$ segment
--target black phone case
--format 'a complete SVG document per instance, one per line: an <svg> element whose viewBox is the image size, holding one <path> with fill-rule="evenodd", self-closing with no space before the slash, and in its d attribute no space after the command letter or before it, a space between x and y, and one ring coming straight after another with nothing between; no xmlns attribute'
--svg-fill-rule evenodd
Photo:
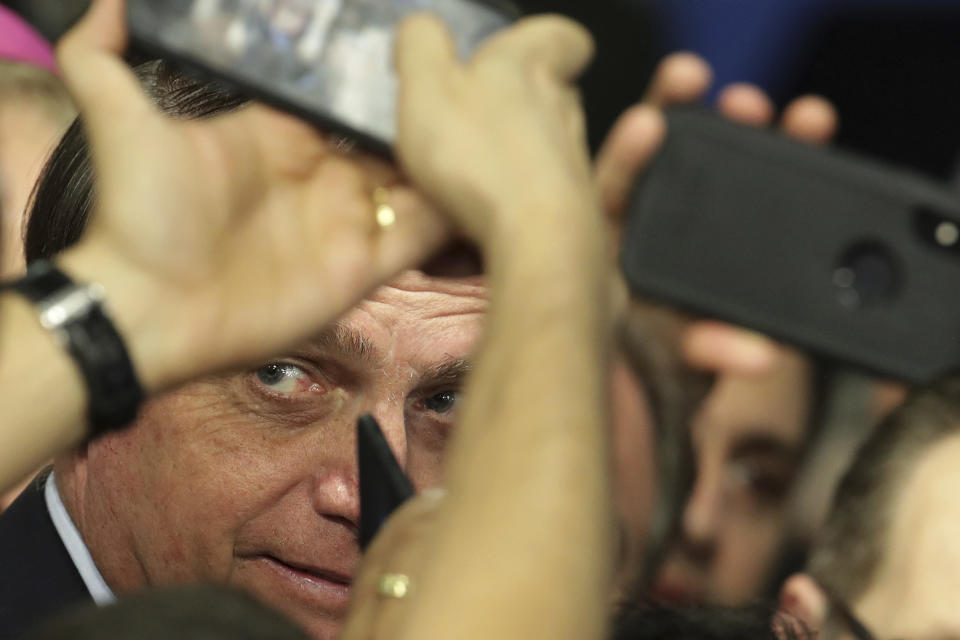
<svg viewBox="0 0 960 640"><path fill-rule="evenodd" d="M686 108L668 112L668 136L661 151L640 180L630 202L621 264L633 292L665 300L697 313L749 327L828 357L911 382L925 382L954 369L960 361L960 255L954 235L960 224L960 203L953 193L924 177L852 154L805 145L774 133L734 124L698 109Z"/></svg>
<svg viewBox="0 0 960 640"><path fill-rule="evenodd" d="M366 549L382 526L394 511L415 493L413 486L394 457L384 436L376 420L370 415L364 415L358 420L357 432L360 502L359 544L362 550Z"/></svg>
<svg viewBox="0 0 960 640"><path fill-rule="evenodd" d="M187 73L215 82L236 93L264 103L291 114L323 130L343 135L369 151L389 159L393 157L392 143L345 124L320 109L310 109L278 95L265 86L254 84L245 79L239 74L231 73L214 67L195 57L169 47L161 40L155 25L141 24L134 6L134 2L152 2L157 0L128 0L127 18L133 47L141 53L168 61ZM516 20L524 15L510 0L470 0L476 3L486 5Z"/></svg>

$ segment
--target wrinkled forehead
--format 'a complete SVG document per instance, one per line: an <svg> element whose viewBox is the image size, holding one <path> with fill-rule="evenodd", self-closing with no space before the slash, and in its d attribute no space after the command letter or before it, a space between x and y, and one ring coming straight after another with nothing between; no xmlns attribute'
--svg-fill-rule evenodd
<svg viewBox="0 0 960 640"><path fill-rule="evenodd" d="M338 324L358 333L382 350L390 352L401 359L420 353L425 360L434 360L444 357L462 358L468 356L480 338L488 305L486 280L482 277L452 278L429 276L419 271L407 271L373 292L340 320Z"/></svg>
<svg viewBox="0 0 960 640"><path fill-rule="evenodd" d="M938 443L922 456L914 471L904 484L892 513L891 527L884 558L872 585L863 598L865 619L868 613L880 622L887 618L887 637L931 638L960 637L960 436L952 436Z"/></svg>
<svg viewBox="0 0 960 640"><path fill-rule="evenodd" d="M482 314L486 312L488 301L488 289L485 276L455 277L441 277L429 275L419 270L410 270L402 273L367 297L364 302L387 306L403 312L417 314L425 318L447 315L463 315Z"/></svg>

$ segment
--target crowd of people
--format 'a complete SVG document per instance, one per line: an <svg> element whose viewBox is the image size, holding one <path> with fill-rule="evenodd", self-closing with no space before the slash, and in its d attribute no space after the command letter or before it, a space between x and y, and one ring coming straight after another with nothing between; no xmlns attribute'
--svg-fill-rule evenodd
<svg viewBox="0 0 960 640"><path fill-rule="evenodd" d="M251 638L372 639L927 638L960 637L954 557L960 382L951 377L909 392L896 383L865 382L866 393L893 399L860 415L867 436L845 470L815 467L836 428L834 368L808 354L750 331L633 296L617 271L621 229L631 191L666 135L665 108L701 100L712 84L708 63L686 52L664 58L639 103L626 109L592 157L577 82L596 46L585 27L555 14L528 17L489 38L468 60L460 59L449 30L435 16L415 15L398 26L395 60L399 84L393 160L157 60L129 67L124 0L98 0L53 51L21 19L0 6L0 265L0 491L12 492L0 521L0 638ZM396 511L362 554L356 423L371 413L418 494ZM780 113L759 88L739 83L719 92L720 115L817 145L830 144L840 116L821 96L800 96ZM802 476L838 489L797 528L797 504L810 504Z"/></svg>

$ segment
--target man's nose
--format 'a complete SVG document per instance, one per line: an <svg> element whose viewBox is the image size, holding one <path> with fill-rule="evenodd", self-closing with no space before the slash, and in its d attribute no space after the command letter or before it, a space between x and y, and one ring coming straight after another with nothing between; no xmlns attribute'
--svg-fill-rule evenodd
<svg viewBox="0 0 960 640"><path fill-rule="evenodd" d="M408 454L407 437L405 421L405 407L404 402L389 401L377 405L370 412L376 420L394 456L401 467L406 471Z"/></svg>
<svg viewBox="0 0 960 640"><path fill-rule="evenodd" d="M370 413L375 417L395 457L402 468L406 468L407 450L403 403L396 407L389 403L382 403L355 414L338 425L327 424L321 426L323 441L319 445L323 454L316 477L314 492L314 508L321 517L343 525L356 534L359 526L360 511L359 474L357 456L356 429L359 417L365 413Z"/></svg>

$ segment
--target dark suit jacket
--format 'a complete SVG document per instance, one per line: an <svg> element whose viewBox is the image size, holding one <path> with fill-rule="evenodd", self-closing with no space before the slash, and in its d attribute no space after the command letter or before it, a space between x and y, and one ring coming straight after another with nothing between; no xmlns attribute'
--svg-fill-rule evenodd
<svg viewBox="0 0 960 640"><path fill-rule="evenodd" d="M49 515L43 493L45 474L33 482L0 518L0 640L14 639L25 630L47 620L53 615L71 606L91 602L92 599L59 536Z"/></svg>

